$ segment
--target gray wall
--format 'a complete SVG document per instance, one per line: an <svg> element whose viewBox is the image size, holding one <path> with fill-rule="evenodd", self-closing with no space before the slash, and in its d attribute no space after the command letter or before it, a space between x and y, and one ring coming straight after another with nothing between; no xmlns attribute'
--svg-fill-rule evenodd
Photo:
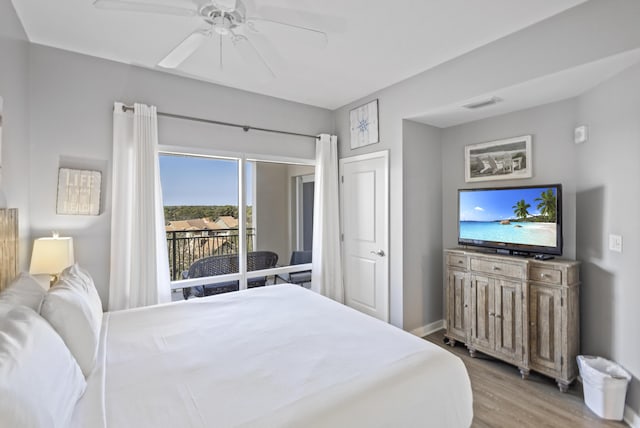
<svg viewBox="0 0 640 428"><path fill-rule="evenodd" d="M457 243L457 189L493 186L500 187L521 185L562 183L563 189L563 219L564 257L575 258L576 251L575 214L576 160L576 147L573 141L573 130L577 123L576 100L572 99L445 129L442 132L442 152L443 176L442 181L443 239L442 243L445 248L455 247ZM464 183L464 145L532 134L533 177L528 179L471 183Z"/></svg>
<svg viewBox="0 0 640 428"><path fill-rule="evenodd" d="M423 224L442 223L442 213L440 196L443 170L441 159L441 129L410 121L403 120L403 190L405 194L403 212L403 241L405 248L403 260L403 328L410 331L443 319L443 288L430 286L442 280L442 228L425 228Z"/></svg>
<svg viewBox="0 0 640 428"><path fill-rule="evenodd" d="M2 154L2 186L9 208L19 208L20 250L20 270L27 270L30 251L29 194L29 83L28 79L29 61L29 44L22 26L10 1L1 1L0 6L0 95L3 99Z"/></svg>
<svg viewBox="0 0 640 428"><path fill-rule="evenodd" d="M442 130L442 174L443 247L456 246L456 189L493 185L505 186L527 184L562 183L563 193L564 256L581 260L581 353L605 356L620 363L634 376L626 401L636 413L640 413L640 341L638 337L640 290L637 286L637 265L640 258L640 229L636 219L640 206L640 170L637 165L640 158L640 66L634 66L581 96L576 98ZM465 184L464 179L464 145L525 134L533 134L533 179ZM589 125L589 141L581 145L574 145L572 129L581 124ZM608 250L608 237L610 233L623 235L623 253L616 253Z"/></svg>
<svg viewBox="0 0 640 428"><path fill-rule="evenodd" d="M54 229L73 237L78 261L91 272L104 303L108 295L110 239L110 167L112 156L112 109L114 101L141 102L155 105L162 111L270 128L294 131L314 135L333 130L333 117L330 111L127 65L36 45L30 47L30 95L31 187L30 194L31 230L34 237L49 235ZM203 148L255 154L313 159L315 155L314 139L253 132L246 133L240 129L223 127L165 118L159 118L160 144ZM63 163L103 170L104 207L100 216L62 216L55 213L57 170ZM26 185L20 189L26 194Z"/></svg>
<svg viewBox="0 0 640 428"><path fill-rule="evenodd" d="M298 247L297 243L298 239L298 234L296 221L298 200L298 196L296 193L296 178L302 176L315 174L315 166L311 165L297 165L289 164L287 174L288 174L289 216L290 214L289 229L290 247L291 251L303 249ZM289 257L283 260L280 260L280 265L288 264L290 260L290 254ZM306 230L302 233L307 233L312 236L312 230ZM313 213L311 213L311 221L313 217ZM309 237L305 235L305 241Z"/></svg>
<svg viewBox="0 0 640 428"><path fill-rule="evenodd" d="M627 403L640 415L640 335L637 330L640 323L640 288L638 284L638 263L640 259L640 227L638 221L640 206L640 78L640 66L635 66L578 98L579 122L589 126L589 141L577 147L576 203L577 207L576 254L583 264L581 271L582 278L581 301L582 353L606 356L623 365L634 377L627 396ZM608 234L623 235L623 253L618 253L608 250Z"/></svg>
<svg viewBox="0 0 640 428"><path fill-rule="evenodd" d="M282 266L288 263L291 251L290 228L289 184L288 165L278 163L256 162L256 176L255 197L256 205L253 212L256 226L256 250L266 250L275 252L279 255L278 262Z"/></svg>
<svg viewBox="0 0 640 428"><path fill-rule="evenodd" d="M110 221L111 108L114 101L155 103L160 110L314 134L335 130L339 136L340 158L389 148L391 197L390 260L391 323L409 328L434 321L441 313L442 283L440 246L455 246L455 189L465 186L462 172L463 144L529 133L534 134L534 179L499 184L563 182L565 193L565 255L582 259L582 351L613 357L635 375L627 401L640 413L639 361L640 349L634 328L638 323L638 291L634 279L638 257L638 227L633 216L638 210L638 150L640 114L638 68L630 70L577 99L557 103L441 131L442 152L435 155L438 131L405 121L436 108L575 67L640 46L640 1L618 0L612 8L610 0L592 0L573 9L354 102L333 112L53 49L29 45L10 2L0 2L0 93L5 99L4 157L4 187L10 204L21 209L22 265L26 266L30 238L49 234L52 228L75 237L78 260L95 275L102 298L107 299ZM313 142L161 119L161 143L305 158L314 157ZM55 184L59 165L90 166L104 171L104 207L99 217L56 216L55 211ZM352 151L349 147L349 110L376 97L380 100L380 143ZM591 140L583 146L571 146L572 127L583 122L590 125ZM621 255L607 251L607 237L610 232L624 235L624 250ZM432 206L442 203L442 213L435 212ZM438 155L442 161L439 176Z"/></svg>
<svg viewBox="0 0 640 428"><path fill-rule="evenodd" d="M636 48L640 45L640 28L637 24L637 17L640 13L640 2L633 0L617 0L613 8L609 0L592 0L514 34L489 44L340 108L334 111L340 158L387 149L390 153L390 273L390 322L403 328L403 318L417 319L422 314L407 314L404 308L403 262L405 254L417 251L413 247L404 243L404 198L410 196L403 190L403 120L418 117L436 108L449 105L462 105L473 97L483 96L499 89L520 84ZM377 98L379 103L380 143L353 150L349 147L349 110ZM432 236L442 228L442 223L427 217L419 229L413 230L417 234ZM442 196L436 193L430 195L430 200L437 200ZM440 283L429 286L441 287Z"/></svg>

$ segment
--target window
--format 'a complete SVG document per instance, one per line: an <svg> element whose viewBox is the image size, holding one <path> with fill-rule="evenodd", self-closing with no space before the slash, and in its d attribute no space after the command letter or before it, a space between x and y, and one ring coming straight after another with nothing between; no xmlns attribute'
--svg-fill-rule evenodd
<svg viewBox="0 0 640 428"><path fill-rule="evenodd" d="M174 300L193 296L197 297L284 282L296 282L303 285L310 282L310 270L313 190L312 179L315 166L237 158L223 158L207 156L161 153L160 165L170 270ZM290 263L300 267L289 268Z"/></svg>

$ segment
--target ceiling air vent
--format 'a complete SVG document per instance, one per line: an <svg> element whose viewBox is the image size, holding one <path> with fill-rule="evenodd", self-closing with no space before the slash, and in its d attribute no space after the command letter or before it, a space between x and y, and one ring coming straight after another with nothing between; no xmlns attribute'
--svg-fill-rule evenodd
<svg viewBox="0 0 640 428"><path fill-rule="evenodd" d="M463 105L464 108L471 109L475 109L487 107L495 104L502 101L502 99L497 97L491 97L491 98L484 100L472 103L465 105Z"/></svg>

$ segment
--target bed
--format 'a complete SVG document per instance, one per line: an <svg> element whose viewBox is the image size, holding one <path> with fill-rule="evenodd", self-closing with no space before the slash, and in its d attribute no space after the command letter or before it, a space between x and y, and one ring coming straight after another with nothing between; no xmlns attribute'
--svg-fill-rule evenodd
<svg viewBox="0 0 640 428"><path fill-rule="evenodd" d="M104 313L96 366L88 377L86 390L74 409L73 425L79 427L364 427L469 427L472 419L472 397L467 371L459 358L431 343L295 285L281 284L151 307Z"/></svg>
<svg viewBox="0 0 640 428"><path fill-rule="evenodd" d="M468 375L461 360L444 349L294 284L274 285L150 307L103 313L101 301L90 274L75 264L64 270L54 286L46 290L30 275L22 273L0 294L0 425L26 428L229 427L341 427L469 427L472 419L472 398Z"/></svg>

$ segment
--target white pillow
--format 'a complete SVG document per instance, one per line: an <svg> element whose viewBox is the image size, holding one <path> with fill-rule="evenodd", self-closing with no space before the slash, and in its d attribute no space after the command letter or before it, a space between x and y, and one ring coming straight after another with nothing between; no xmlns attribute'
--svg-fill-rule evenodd
<svg viewBox="0 0 640 428"><path fill-rule="evenodd" d="M95 365L97 355L102 313L101 307L99 315L92 307L86 292L81 289L75 284L66 279L60 279L49 291L44 298L41 308L40 313L53 327L63 340L75 358L84 375L88 377Z"/></svg>
<svg viewBox="0 0 640 428"><path fill-rule="evenodd" d="M60 337L47 322L31 309L23 306L15 306L7 311L7 304L0 304L6 308L0 310L0 367L0 420L3 427L66 427L70 424L75 405L84 392L86 386L86 382L79 367Z"/></svg>
<svg viewBox="0 0 640 428"><path fill-rule="evenodd" d="M0 301L8 303L14 306L21 305L29 307L38 313L42 301L47 292L35 278L24 272L21 272L0 294Z"/></svg>
<svg viewBox="0 0 640 428"><path fill-rule="evenodd" d="M86 293L86 297L93 313L95 317L101 320L103 312L102 309L102 303L92 278L88 272L81 268L77 263L65 269L60 275L60 279Z"/></svg>

